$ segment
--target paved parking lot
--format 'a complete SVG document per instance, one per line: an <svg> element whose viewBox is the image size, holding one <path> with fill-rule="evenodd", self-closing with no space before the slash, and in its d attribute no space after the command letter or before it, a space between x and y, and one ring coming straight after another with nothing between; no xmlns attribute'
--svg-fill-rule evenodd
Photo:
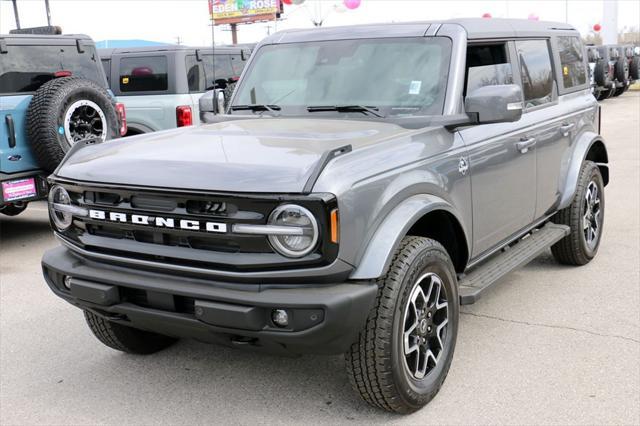
<svg viewBox="0 0 640 426"><path fill-rule="evenodd" d="M610 146L611 184L607 187L605 231L599 255L593 263L581 268L558 266L548 252L512 275L477 304L463 309L457 349L450 374L438 397L426 408L408 417L387 414L364 405L351 390L345 374L342 357L279 358L184 341L163 352L145 357L126 356L100 345L86 328L80 311L52 295L42 280L39 262L43 251L57 245L49 231L45 204L35 204L17 218L0 217L1 245L0 281L0 424L89 424L338 423L490 424L640 424L640 92L631 92L603 103L603 132Z"/></svg>

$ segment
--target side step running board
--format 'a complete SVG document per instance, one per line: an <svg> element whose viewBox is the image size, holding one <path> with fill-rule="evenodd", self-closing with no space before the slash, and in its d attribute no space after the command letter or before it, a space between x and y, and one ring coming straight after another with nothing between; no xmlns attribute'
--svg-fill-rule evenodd
<svg viewBox="0 0 640 426"><path fill-rule="evenodd" d="M569 234L570 230L568 226L549 223L528 235L499 254L474 269L459 281L460 305L466 305L473 304L481 297L482 293L493 285L510 272L527 264L551 246Z"/></svg>

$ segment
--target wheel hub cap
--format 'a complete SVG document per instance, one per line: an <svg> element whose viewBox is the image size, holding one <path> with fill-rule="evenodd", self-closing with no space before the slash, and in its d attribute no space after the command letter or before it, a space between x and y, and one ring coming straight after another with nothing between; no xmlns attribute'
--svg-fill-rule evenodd
<svg viewBox="0 0 640 426"><path fill-rule="evenodd" d="M417 280L411 292L404 312L403 345L403 353L405 361L405 366L413 377L417 379L422 379L433 370L441 359L447 332L448 322L448 304L445 287L439 276L433 273L426 273Z"/></svg>
<svg viewBox="0 0 640 426"><path fill-rule="evenodd" d="M72 104L68 109L64 118L64 135L70 146L80 141L88 139L98 139L102 141L106 141L107 131L107 123L105 114L97 104L88 100L81 100Z"/></svg>

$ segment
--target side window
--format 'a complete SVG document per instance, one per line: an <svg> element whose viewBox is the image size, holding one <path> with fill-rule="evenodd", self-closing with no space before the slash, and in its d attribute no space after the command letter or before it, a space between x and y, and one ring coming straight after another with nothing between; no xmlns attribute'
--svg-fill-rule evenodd
<svg viewBox="0 0 640 426"><path fill-rule="evenodd" d="M110 86L111 83L111 74L110 76L111 70L111 60L109 59L102 59L101 61L104 71L107 81Z"/></svg>
<svg viewBox="0 0 640 426"><path fill-rule="evenodd" d="M204 91L204 74L202 70L201 63L197 60L195 55L187 55L185 59L186 60L186 64L187 80L188 84L189 92L200 92Z"/></svg>
<svg viewBox="0 0 640 426"><path fill-rule="evenodd" d="M243 70L246 63L247 62L242 60L241 55L237 54L238 55L231 55L231 62L234 75L234 77L239 77L241 74Z"/></svg>
<svg viewBox="0 0 640 426"><path fill-rule="evenodd" d="M587 83L587 71L584 62L584 53L582 42L578 37L564 36L557 38L557 45L559 53L563 80L563 88L568 89L577 86L581 86Z"/></svg>
<svg viewBox="0 0 640 426"><path fill-rule="evenodd" d="M525 107L532 107L551 102L553 89L553 75L548 43L546 40L527 40L523 41L516 41L516 47L518 52L525 104Z"/></svg>
<svg viewBox="0 0 640 426"><path fill-rule="evenodd" d="M502 43L500 44L469 46L467 52L466 64L467 62L465 95L478 88L489 85L504 85L513 83L513 77L512 68L508 58L506 44Z"/></svg>
<svg viewBox="0 0 640 426"><path fill-rule="evenodd" d="M120 63L120 92L164 91L168 89L168 65L166 56L152 56L148 57L137 57L121 58Z"/></svg>

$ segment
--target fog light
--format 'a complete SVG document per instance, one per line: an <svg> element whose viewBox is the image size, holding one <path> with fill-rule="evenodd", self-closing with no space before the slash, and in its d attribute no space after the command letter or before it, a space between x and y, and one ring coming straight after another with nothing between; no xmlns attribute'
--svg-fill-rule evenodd
<svg viewBox="0 0 640 426"><path fill-rule="evenodd" d="M286 311L282 309L274 309L271 314L271 317L274 324L279 327L287 327L289 323L288 315Z"/></svg>
<svg viewBox="0 0 640 426"><path fill-rule="evenodd" d="M71 286L71 276L65 276L63 280L63 283L66 288L70 290Z"/></svg>

